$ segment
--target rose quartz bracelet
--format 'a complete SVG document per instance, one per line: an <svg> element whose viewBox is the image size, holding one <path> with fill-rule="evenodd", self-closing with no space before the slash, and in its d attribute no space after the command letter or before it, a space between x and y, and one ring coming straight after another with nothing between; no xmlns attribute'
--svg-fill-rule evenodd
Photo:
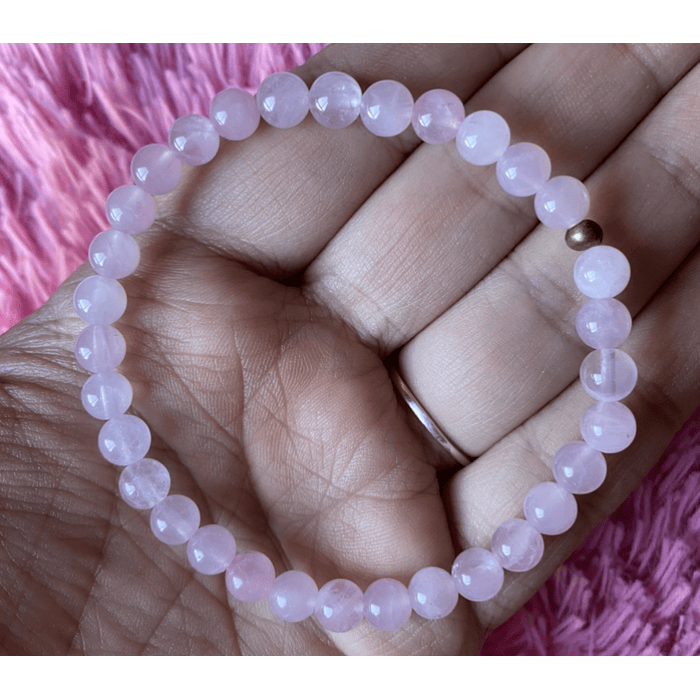
<svg viewBox="0 0 700 700"><path fill-rule="evenodd" d="M123 468L118 485L123 501L137 509L151 509L150 522L156 538L169 545L187 544L187 559L198 573L213 575L225 572L226 585L233 599L249 602L267 599L274 615L294 623L315 614L321 625L331 632L347 632L365 619L380 630L393 631L405 624L413 611L427 619L441 619L455 608L459 594L471 601L486 601L497 595L504 581L504 569L519 572L534 568L544 553L543 535L558 535L571 527L577 517L576 495L597 490L607 475L603 453L617 453L630 445L637 429L633 413L620 402L635 386L638 370L630 357L616 347L631 333L631 315L624 305L613 298L627 286L631 269L625 256L613 247L602 245L602 233L596 223L586 220L590 198L585 186L573 177L550 177L550 158L533 143L510 143L510 130L503 118L491 111L479 111L466 116L461 99L447 90L430 90L414 102L408 88L392 80L377 81L364 92L351 76L335 71L318 77L310 89L293 73L277 73L264 80L255 98L239 89L226 89L213 98L209 118L198 115L183 116L172 125L168 146L153 144L141 148L132 159L131 172L135 184L118 187L107 198L107 218L112 229L99 233L90 244L89 262L97 274L82 280L74 292L74 306L78 316L89 324L79 335L74 349L78 363L91 374L82 388L82 403L90 415L106 421L99 433L98 446L106 461ZM553 457L553 480L536 485L525 497L522 517L506 521L492 535L491 549L470 548L456 556L451 572L431 566L419 570L407 585L387 577L376 581L364 592L353 582L339 578L320 587L303 571L288 571L276 576L270 558L259 552L237 553L233 534L217 524L201 526L198 506L185 495L169 495L170 475L162 463L146 457L151 441L150 429L141 418L126 413L132 401L132 388L126 378L114 371L126 355L125 339L113 325L126 309L126 293L118 280L132 273L139 264L140 252L133 235L147 230L156 218L154 196L172 192L181 178L181 162L197 166L215 158L221 138L243 141L254 133L261 117L275 128L290 128L300 123L309 111L320 124L333 129L349 126L359 115L368 130L381 137L396 136L412 124L417 135L428 144L455 140L459 154L472 165L496 165L497 180L506 192L519 197L533 195L537 218L548 227L567 230L566 241L573 250L582 251L572 269L576 286L589 298L576 317L576 329L583 342L595 349L581 362L580 379L586 391L596 400L581 419L582 440L565 444Z"/></svg>

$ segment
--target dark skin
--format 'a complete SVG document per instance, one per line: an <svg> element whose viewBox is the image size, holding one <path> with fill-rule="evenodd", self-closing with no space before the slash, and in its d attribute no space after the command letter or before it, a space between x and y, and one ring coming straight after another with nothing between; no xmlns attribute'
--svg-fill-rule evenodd
<svg viewBox="0 0 700 700"><path fill-rule="evenodd" d="M420 145L410 129L396 139L378 139L358 122L341 131L325 130L311 119L286 132L264 125L245 143L224 142L214 162L186 172L178 190L159 200L159 218L150 231L137 235L143 259L136 273L123 281L130 304L117 326L127 339L128 356L119 369L134 385L133 413L145 419L154 435L150 455L171 470L174 492L193 497L205 523L219 523L234 532L240 551L263 551L279 571L304 569L320 584L341 576L365 588L376 578L393 577L407 584L416 570L431 564L449 569L456 553L469 546L487 547L497 525L521 514L522 500L532 485L551 478L551 457L562 444L579 438L579 419L591 402L577 381L579 363L589 351L576 337L572 322L584 299L570 280L575 254L564 245L562 233L536 225L531 198L517 199L500 192L491 169L463 163L452 145ZM437 86L457 92L469 111L493 108L511 124L513 141L534 141L550 154L554 172L587 179L593 202L590 214L631 261L633 280L620 297L635 316L634 331L623 347L637 362L641 378L626 403L638 419L638 437L627 451L607 457L608 477L600 491L578 498L579 518L570 532L546 540L544 560L530 573L507 574L503 590L493 601L472 605L464 600L442 621L413 617L398 633L380 633L365 623L342 636L326 633L314 618L295 625L276 621L265 602L246 605L229 600L222 577L196 575L185 562L184 546L169 548L152 537L146 514L130 509L117 496L118 471L102 459L95 443L101 423L84 413L79 397L86 374L73 359L73 341L84 325L72 312L72 292L92 270L83 264L40 309L0 338L0 650L13 654L476 654L489 630L512 616L589 533L636 487L697 403L700 287L700 128L700 46L343 46L325 49L296 71L308 84L327 70L348 71L365 88L379 79L399 79L417 96ZM387 367L395 362L428 409L473 463L462 469L434 444L395 395Z"/></svg>

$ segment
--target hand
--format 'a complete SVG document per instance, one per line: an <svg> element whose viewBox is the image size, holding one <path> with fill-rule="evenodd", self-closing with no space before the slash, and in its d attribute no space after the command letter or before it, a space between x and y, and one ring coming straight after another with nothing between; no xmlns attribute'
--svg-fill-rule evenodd
<svg viewBox="0 0 700 700"><path fill-rule="evenodd" d="M272 558L276 571L305 569L320 585L339 576L365 587L386 575L405 582L424 565L450 567L456 553L469 546L486 546L499 523L521 515L523 496L538 482L551 479L551 457L564 442L579 439L579 419L591 401L577 382L578 366L587 352L572 327L583 299L570 280L575 254L564 245L562 233L536 225L531 198L516 199L499 191L492 168L468 166L451 145L421 145L411 130L386 141L369 134L359 121L342 131L325 130L311 118L284 132L264 125L243 143L223 142L214 162L186 172L180 187L160 202L158 224L137 238L143 255L138 271L123 281L130 303L117 326L127 339L127 357L119 369L134 385L133 412L146 420L154 436L150 455L172 471L172 491L193 497L205 523L221 523L235 534L240 551L260 550ZM586 179L593 198L590 216L604 226L605 242L620 248L632 262L632 282L620 298L637 318L625 347L639 366L639 383L626 403L638 419L638 438L625 452L607 457L609 477L599 491L578 499L579 518L569 533L546 540L545 558L532 572L508 575L497 598L474 606L463 600L449 617L432 623L416 616L394 635L378 632L365 623L345 635L326 634L313 618L299 624L278 623L265 603L230 603L222 576L205 577L190 570L182 547L163 546L151 534L146 513L131 510L117 496L117 471L100 457L96 440L101 423L85 414L78 397L87 375L73 359L73 341L84 325L72 312L72 290L92 269L83 265L40 310L0 338L0 508L3 545L0 549L0 645L8 653L476 654L488 630L512 616L588 533L635 488L696 404L700 256L695 250L700 215L699 46L343 46L328 47L296 72L309 84L329 69L349 72L365 88L379 79L400 79L416 97L433 87L449 88L467 102L466 110L492 109L507 118L514 141L533 141L549 152L554 173ZM432 415L474 462L461 469L435 445L396 397L386 368L393 359Z"/></svg>

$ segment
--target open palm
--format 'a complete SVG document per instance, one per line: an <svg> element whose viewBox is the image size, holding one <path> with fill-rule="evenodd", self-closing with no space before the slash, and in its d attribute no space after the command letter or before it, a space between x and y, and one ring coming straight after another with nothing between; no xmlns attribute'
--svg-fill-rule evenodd
<svg viewBox="0 0 700 700"><path fill-rule="evenodd" d="M522 499L532 485L551 477L551 457L563 443L579 438L578 422L591 401L575 380L586 349L573 332L573 319L583 299L570 280L576 254L565 247L560 233L536 225L531 200L516 200L498 190L492 168L477 169L462 162L453 145L422 146L410 131L395 139L378 140L357 123L341 131L323 129L310 118L289 132L263 126L245 143L224 142L211 164L187 170L179 189L160 202L158 223L138 238L143 256L138 271L123 281L130 302L118 326L129 348L120 370L134 385L133 411L145 419L154 435L150 453L172 472L172 492L190 495L200 507L203 524L219 523L235 534L239 551L264 551L279 573L292 568L308 571L320 585L336 577L350 578L363 589L377 578L392 577L405 582L424 565L449 568L457 550L486 545L501 521L521 515ZM461 603L449 618L430 622L415 615L398 633L381 633L365 623L343 635L327 634L313 618L297 625L276 621L265 601L251 605L229 600L222 576L205 577L190 570L182 547L167 547L152 537L145 514L130 509L116 495L117 473L98 453L96 439L101 423L84 414L78 395L86 376L71 357L74 338L84 325L71 312L71 292L91 270L83 265L43 308L0 339L2 379L2 553L3 649L28 653L233 653L266 654L365 653L477 653L487 629L512 616L599 520L607 515L640 481L694 405L693 390L699 370L691 361L700 325L678 309L699 304L698 205L700 138L682 127L700 109L699 47L594 47L341 46L328 48L297 71L308 83L329 69L350 72L364 88L378 79L400 79L416 96L437 86L452 90L467 102L467 112L489 107L507 118L515 141L533 141L548 150L556 173L587 179L594 203L590 214L604 225L607 242L622 249L632 262L633 282L621 297L638 319L625 347L640 365L640 382L627 403L638 418L638 439L626 452L608 457L609 478L599 492L579 499L579 520L569 533L548 541L543 563L527 574L508 574L501 594L486 604ZM395 395L387 367L394 362L444 430L475 461L461 470L437 448Z"/></svg>

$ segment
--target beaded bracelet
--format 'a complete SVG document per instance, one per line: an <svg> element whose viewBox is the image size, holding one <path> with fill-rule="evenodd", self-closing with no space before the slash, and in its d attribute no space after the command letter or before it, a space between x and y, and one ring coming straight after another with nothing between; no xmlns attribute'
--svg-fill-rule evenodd
<svg viewBox="0 0 700 700"><path fill-rule="evenodd" d="M626 257L615 248L603 244L600 226L585 219L590 204L587 189L580 181L567 176L550 178L551 166L547 153L534 143L510 143L510 130L504 119L492 111L479 111L466 116L461 99L447 90L430 90L415 101L404 85L387 79L373 84L363 94L357 82L347 74L332 71L319 77L310 88L294 73L276 73L263 80L256 97L237 89L226 89L213 98L209 118L191 114L175 121L169 135L169 147L152 143L137 151L130 166L134 184L118 187L107 198L107 219L113 228L98 234L89 247L89 260L96 274L81 281L74 293L74 310L88 325L77 338L75 352L78 363L93 375L83 384L82 403L89 414L104 421L97 443L106 461L123 468L118 487L124 502L137 509L151 509L150 525L156 537L168 545L187 544L187 557L194 570L207 575L223 574L231 597L249 603L267 598L273 613L282 620L298 622L314 614L322 626L332 632L348 632L364 618L381 631L394 631L406 623L413 611L427 619L441 619L455 608L459 594L471 601L486 601L497 595L504 582L504 570L527 571L536 566L544 552L543 534L556 536L572 527L577 515L576 494L591 493L605 481L607 465L602 453L617 453L630 445L637 431L634 415L620 402L636 385L637 370L632 358L616 347L628 337L632 323L628 309L615 298L629 282L630 268ZM576 329L583 342L595 349L581 362L580 379L586 391L596 400L581 419L582 440L567 443L553 456L553 480L536 485L524 498L524 517L505 521L493 534L490 550L472 547L456 556L451 572L431 565L415 573L408 586L389 578L377 580L364 592L350 580L335 579L318 588L312 578L302 571L288 571L276 576L270 558L259 552L237 553L233 534L216 524L201 526L198 506L185 495L169 495L170 475L162 463L145 457L152 441L149 428L139 417L125 413L133 400L129 380L114 371L126 355L125 339L113 325L126 309L126 292L118 280L131 274L139 265L140 253L133 235L147 230L156 218L154 196L172 192L181 178L181 161L195 166L213 160L222 138L239 141L252 135L262 118L277 129L299 125L309 111L322 126L344 128L360 116L369 131L381 137L396 136L412 124L416 134L426 143L444 143L454 139L460 156L473 165L495 164L498 182L506 192L519 197L534 195L535 213L546 226L566 230L566 244L580 253L573 269L575 284L589 299L576 316Z"/></svg>

